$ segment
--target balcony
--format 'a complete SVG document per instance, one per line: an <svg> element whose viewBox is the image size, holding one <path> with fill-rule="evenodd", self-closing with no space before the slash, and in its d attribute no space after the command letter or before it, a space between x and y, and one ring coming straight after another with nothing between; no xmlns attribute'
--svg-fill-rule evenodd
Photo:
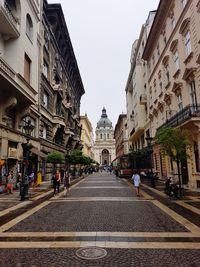
<svg viewBox="0 0 200 267"><path fill-rule="evenodd" d="M9 95L13 95L17 98L19 102L24 104L25 103L28 105L36 103L35 102L35 96L37 95L37 91L28 84L27 83L21 75L16 73L2 57L0 55L0 80L1 88L0 97Z"/></svg>
<svg viewBox="0 0 200 267"><path fill-rule="evenodd" d="M147 95L145 94L141 94L140 97L140 103L141 105L145 105L147 102Z"/></svg>
<svg viewBox="0 0 200 267"><path fill-rule="evenodd" d="M11 6L9 6L8 2L5 0L0 0L0 33L2 34L4 39L7 40L11 38L18 38L20 34L19 29L20 27L18 18L14 15L14 11L13 11Z"/></svg>
<svg viewBox="0 0 200 267"><path fill-rule="evenodd" d="M65 118L59 115L54 115L53 118L53 123L55 124L59 124L65 127L66 126L65 119Z"/></svg>
<svg viewBox="0 0 200 267"><path fill-rule="evenodd" d="M158 128L157 129L158 132L161 128L168 127L176 127L180 125L188 120L190 120L192 118L199 117L200 119L200 105L189 105L185 107L185 108L178 112L170 118L162 125Z"/></svg>

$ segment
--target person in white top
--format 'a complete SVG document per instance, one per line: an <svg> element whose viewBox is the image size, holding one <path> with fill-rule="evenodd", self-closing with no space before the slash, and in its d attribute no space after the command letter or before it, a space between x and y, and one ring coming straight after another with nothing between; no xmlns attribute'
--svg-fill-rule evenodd
<svg viewBox="0 0 200 267"><path fill-rule="evenodd" d="M141 183L140 176L136 170L132 177L133 182L136 190L137 196L139 196L140 184Z"/></svg>

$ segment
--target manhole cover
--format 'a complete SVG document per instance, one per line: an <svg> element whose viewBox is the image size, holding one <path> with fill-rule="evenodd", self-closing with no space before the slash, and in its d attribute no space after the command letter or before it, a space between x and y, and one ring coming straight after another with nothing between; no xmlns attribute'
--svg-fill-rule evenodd
<svg viewBox="0 0 200 267"><path fill-rule="evenodd" d="M84 247L86 248L81 248L76 251L76 254L79 258L91 260L95 259L99 259L105 257L107 255L107 251L105 249L98 247Z"/></svg>

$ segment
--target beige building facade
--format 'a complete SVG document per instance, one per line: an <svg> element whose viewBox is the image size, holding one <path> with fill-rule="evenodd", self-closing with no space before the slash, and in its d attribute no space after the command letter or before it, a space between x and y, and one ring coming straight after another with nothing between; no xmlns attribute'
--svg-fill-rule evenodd
<svg viewBox="0 0 200 267"><path fill-rule="evenodd" d="M118 118L117 124L116 124L114 132L114 138L116 142L115 146L116 148L116 158L122 156L126 154L128 154L129 150L128 141L128 136L127 119L127 115L125 114L120 114Z"/></svg>
<svg viewBox="0 0 200 267"><path fill-rule="evenodd" d="M53 151L58 151L66 154L70 150L81 146L80 102L81 98L84 93L84 89L79 70L62 9L61 4L50 4L45 0L34 0L30 1L20 0L0 0L0 161L0 178L5 176L9 171L13 170L16 178L17 172L21 172L24 164L22 144L27 142L27 136L24 131L29 123L33 129L30 138L30 142L33 147L29 153L28 169L35 172L40 171L44 179L52 177L52 166L46 163L46 156Z"/></svg>
<svg viewBox="0 0 200 267"><path fill-rule="evenodd" d="M39 127L39 117L40 117L38 104L39 84L39 51L40 47L39 28L39 22L41 18L41 1L26 1L14 0L10 1L0 0L0 159L5 162L1 170L3 174L11 170L15 172L20 171L22 159L22 143L26 142L25 132L23 127L31 117L31 123L34 127L32 134L32 144L35 148L39 149L39 137L38 133Z"/></svg>
<svg viewBox="0 0 200 267"><path fill-rule="evenodd" d="M83 146L82 150L84 155L88 156L93 159L94 159L94 154L93 149L94 143L93 136L93 132L92 125L87 115L87 113L85 116L81 116L80 118L80 122L82 127L81 136L81 142Z"/></svg>
<svg viewBox="0 0 200 267"><path fill-rule="evenodd" d="M189 159L181 164L182 178L182 182L192 188L200 187L200 161L199 157L200 143L200 75L200 33L199 29L200 21L200 1L196 0L173 0L167 1L161 0L146 44L144 49L143 58L147 63L148 75L147 98L147 112L149 120L149 125L148 129L152 138L161 127L178 127L182 129L189 129L191 145L189 149ZM172 175L178 172L173 164L168 157L163 157L160 147L154 145L154 166L159 172L161 176Z"/></svg>
<svg viewBox="0 0 200 267"><path fill-rule="evenodd" d="M129 151L134 150L142 149L146 145L145 140L146 135L149 135L149 130L148 105L147 101L148 87L148 77L147 66L146 62L142 58L142 57L148 34L149 34L155 15L156 11L151 11L144 25L142 26L140 34L139 39L134 42L132 47L131 58L130 62L131 66L129 75L126 87L126 92L127 114L127 123L129 146Z"/></svg>

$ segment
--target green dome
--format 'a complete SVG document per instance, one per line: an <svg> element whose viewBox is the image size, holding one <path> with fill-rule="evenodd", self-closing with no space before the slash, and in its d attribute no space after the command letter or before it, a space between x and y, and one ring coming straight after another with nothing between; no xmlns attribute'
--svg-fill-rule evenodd
<svg viewBox="0 0 200 267"><path fill-rule="evenodd" d="M107 127L112 128L112 123L108 118L105 107L104 107L102 111L101 119L99 120L97 124L97 128L105 128Z"/></svg>

